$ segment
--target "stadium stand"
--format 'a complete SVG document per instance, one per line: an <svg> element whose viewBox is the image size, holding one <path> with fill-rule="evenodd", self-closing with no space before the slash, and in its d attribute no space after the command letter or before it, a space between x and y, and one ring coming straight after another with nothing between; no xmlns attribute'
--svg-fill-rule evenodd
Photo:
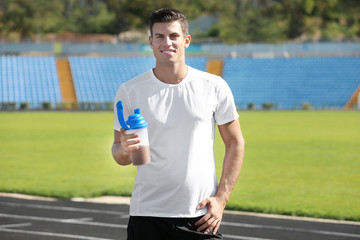
<svg viewBox="0 0 360 240"><path fill-rule="evenodd" d="M226 58L222 61L218 60L208 60L204 57L186 57L186 64L201 70L221 74L228 83L234 94L236 104L239 109L246 109L251 105L259 109L265 104L271 104L276 109L302 109L305 103L315 109L351 109L357 104L360 86L360 57L321 57L269 58L264 59L254 58ZM118 88L123 83L155 66L155 59L151 57L97 57L71 56L66 59L57 59L53 57L42 57L8 56L2 55L0 59L0 110L12 110L19 109L22 104L27 104L29 109L43 109L45 103L52 109L65 109L63 103L90 103L94 105L105 104L107 109L112 102ZM71 84L68 88L73 91L72 95L67 97L64 91L65 87L60 85L63 79L59 62L64 60L69 69L67 74ZM79 109L93 109L91 108L82 108L80 104Z"/></svg>
<svg viewBox="0 0 360 240"><path fill-rule="evenodd" d="M0 99L2 107L12 105L17 108L18 108L20 104L28 104L28 108L33 109L37 109L42 107L46 103L48 108L56 108L57 103L61 102L61 98L55 62L55 57L28 57L6 56L0 56L1 69L0 76L0 81L1 85L0 90Z"/></svg>
<svg viewBox="0 0 360 240"><path fill-rule="evenodd" d="M100 103L113 102L116 92L121 84L146 71L154 67L155 65L155 59L152 57L69 57L70 64L75 88L77 95L77 99L79 103L93 103L95 102ZM187 64L194 67L206 71L206 58L200 57L190 57L186 59Z"/></svg>
<svg viewBox="0 0 360 240"><path fill-rule="evenodd" d="M274 104L275 108L282 109L300 109L304 103L310 104L314 109L335 108L343 108L348 100L360 83L360 58L356 57L330 57L328 58L280 58L266 59L244 58L225 58L223 76L226 80L233 91L236 103L238 108L243 109L248 108L249 104L255 104L256 108L261 108L262 104L268 103Z"/></svg>
<svg viewBox="0 0 360 240"><path fill-rule="evenodd" d="M122 83L149 69L154 66L154 60L151 58L136 57L132 58L108 57L105 58L101 57L69 57L69 60L78 102L112 102L117 90L121 83Z"/></svg>

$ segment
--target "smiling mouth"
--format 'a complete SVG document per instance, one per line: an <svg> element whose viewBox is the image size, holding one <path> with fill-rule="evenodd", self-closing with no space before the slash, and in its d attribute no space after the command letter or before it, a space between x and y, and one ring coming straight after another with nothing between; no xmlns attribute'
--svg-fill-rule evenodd
<svg viewBox="0 0 360 240"><path fill-rule="evenodd" d="M161 50L162 53L171 54L172 53L176 53L176 51L174 50Z"/></svg>

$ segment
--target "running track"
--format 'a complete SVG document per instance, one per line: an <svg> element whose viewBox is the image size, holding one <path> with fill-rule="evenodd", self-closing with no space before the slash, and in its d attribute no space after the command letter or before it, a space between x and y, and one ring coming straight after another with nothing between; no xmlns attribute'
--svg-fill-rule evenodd
<svg viewBox="0 0 360 240"><path fill-rule="evenodd" d="M128 219L128 210L129 206L126 204L110 204L72 201L64 200L40 200L17 198L0 195L0 240L63 240L67 239L100 240L126 240L126 227ZM242 240L325 240L360 239L360 223L354 222L346 222L298 218L290 218L280 216L227 212L224 216L220 231L223 235L225 240L241 239Z"/></svg>

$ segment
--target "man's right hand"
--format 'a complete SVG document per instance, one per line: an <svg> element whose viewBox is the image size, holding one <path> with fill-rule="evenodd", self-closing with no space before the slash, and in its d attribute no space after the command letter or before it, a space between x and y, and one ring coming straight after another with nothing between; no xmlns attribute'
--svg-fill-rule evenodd
<svg viewBox="0 0 360 240"><path fill-rule="evenodd" d="M132 134L127 134L126 130L122 129L121 128L120 134L120 138L121 148L125 153L130 154L131 151L135 151L139 149L139 146L138 146L134 144L138 144L140 141L139 134L136 133Z"/></svg>
<svg viewBox="0 0 360 240"><path fill-rule="evenodd" d="M138 150L139 146L135 145L136 144L140 142L140 139L138 134L127 134L126 130L122 129L121 128L121 132L114 130L114 141L112 147L112 153L113 157L118 164L123 165L128 165L132 163L130 156L130 152Z"/></svg>

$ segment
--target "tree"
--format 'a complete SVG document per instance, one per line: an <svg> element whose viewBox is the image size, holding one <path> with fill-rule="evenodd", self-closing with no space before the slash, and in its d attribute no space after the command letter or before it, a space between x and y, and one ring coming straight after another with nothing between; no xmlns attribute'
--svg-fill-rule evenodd
<svg viewBox="0 0 360 240"><path fill-rule="evenodd" d="M220 25L220 36L223 41L232 44L244 42L277 42L286 38L286 26L284 23L284 16L277 14L282 10L280 4L276 2L248 0L246 1L240 0L227 1L227 5L221 10Z"/></svg>
<svg viewBox="0 0 360 240"><path fill-rule="evenodd" d="M34 1L30 0L2 0L0 4L1 20L2 24L1 29L1 34L6 36L12 32L17 32L20 36L21 39L27 38L37 33L46 32L52 32L56 31L61 24L62 20L62 15L63 5L61 0L55 0L51 1L43 0Z"/></svg>
<svg viewBox="0 0 360 240"><path fill-rule="evenodd" d="M64 15L66 19L66 21L63 27L62 31L68 31L76 33L114 33L115 12L110 9L106 1L94 0L67 0L65 3Z"/></svg>
<svg viewBox="0 0 360 240"><path fill-rule="evenodd" d="M5 37L14 33L24 39L45 33L60 33L66 31L77 33L103 33L116 34L130 30L148 31L150 13L155 9L166 7L176 8L185 12L189 20L205 15L213 15L218 17L219 22L208 34L219 38L224 42L234 44L246 42L258 42L277 43L297 39L308 41L315 41L322 40L335 41L348 39L353 40L358 40L360 36L360 0L226 0L220 1L214 0L80 0L0 0L0 34Z"/></svg>

